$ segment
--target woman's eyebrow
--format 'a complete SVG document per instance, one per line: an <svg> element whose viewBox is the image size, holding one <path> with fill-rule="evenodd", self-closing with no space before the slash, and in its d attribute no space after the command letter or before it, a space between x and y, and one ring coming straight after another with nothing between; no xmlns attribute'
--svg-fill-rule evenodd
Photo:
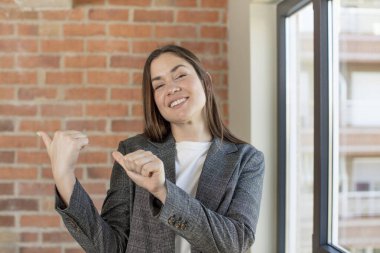
<svg viewBox="0 0 380 253"><path fill-rule="evenodd" d="M175 66L170 70L170 73L172 73L176 71L179 67L186 67L186 66L182 64L179 64ZM161 80L162 78L162 76L158 76L153 78L152 77L151 82L158 80Z"/></svg>

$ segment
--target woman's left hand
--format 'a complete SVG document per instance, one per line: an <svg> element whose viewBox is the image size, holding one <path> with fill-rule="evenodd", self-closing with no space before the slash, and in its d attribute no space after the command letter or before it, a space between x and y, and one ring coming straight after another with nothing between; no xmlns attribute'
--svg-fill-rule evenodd
<svg viewBox="0 0 380 253"><path fill-rule="evenodd" d="M120 152L116 151L112 153L113 158L124 168L128 176L139 186L146 189L163 203L165 203L167 192L165 184L165 174L163 162L156 156L149 151L138 150L123 156Z"/></svg>

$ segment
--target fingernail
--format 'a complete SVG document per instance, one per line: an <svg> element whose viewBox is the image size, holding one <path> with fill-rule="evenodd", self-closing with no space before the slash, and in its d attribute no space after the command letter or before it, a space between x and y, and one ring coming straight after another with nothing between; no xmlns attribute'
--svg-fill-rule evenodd
<svg viewBox="0 0 380 253"><path fill-rule="evenodd" d="M41 137L41 133L40 132L36 132L36 136L37 135Z"/></svg>

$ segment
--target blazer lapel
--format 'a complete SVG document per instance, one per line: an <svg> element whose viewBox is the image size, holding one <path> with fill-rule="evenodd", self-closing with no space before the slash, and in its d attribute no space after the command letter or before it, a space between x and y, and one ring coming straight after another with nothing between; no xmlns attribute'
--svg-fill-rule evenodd
<svg viewBox="0 0 380 253"><path fill-rule="evenodd" d="M163 143L157 142L148 141L158 149L158 153L156 155L161 159L164 164L165 174L168 179L172 182L174 183L176 182L175 167L175 158L176 154L175 143L174 137L170 133L165 140Z"/></svg>
<svg viewBox="0 0 380 253"><path fill-rule="evenodd" d="M235 144L227 142L223 142L218 138L214 138L206 157L199 181L196 195L196 199L200 200L207 207L214 211L217 209L225 192L226 187L234 171L236 159L230 154L238 150ZM148 141L157 148L156 155L161 159L164 164L166 178L174 183L176 182L175 165L176 148L175 147L175 139L170 133L163 143Z"/></svg>
<svg viewBox="0 0 380 253"><path fill-rule="evenodd" d="M238 150L235 144L224 142L223 144L219 138L214 138L213 142L211 145L206 158L199 181L196 195L196 199L200 200L203 204L212 210L216 211L218 207L225 192L226 187L234 171L235 165L235 160L230 154Z"/></svg>

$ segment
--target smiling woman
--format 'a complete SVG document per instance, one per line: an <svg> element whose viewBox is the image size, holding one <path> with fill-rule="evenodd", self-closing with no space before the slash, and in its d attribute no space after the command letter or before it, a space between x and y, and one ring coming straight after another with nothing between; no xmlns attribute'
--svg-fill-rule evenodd
<svg viewBox="0 0 380 253"><path fill-rule="evenodd" d="M264 161L263 154L252 146L234 137L224 125L218 112L212 88L212 80L195 55L186 49L175 45L168 45L152 52L145 63L143 77L143 90L145 125L144 133L120 142L118 150L112 153L115 160L109 190L103 206L101 215L98 214L90 198L74 175L76 164L80 150L88 144L87 136L77 131L56 132L52 141L45 132L38 132L45 144L51 160L53 174L56 185L56 207L70 233L87 252L214 252L245 252L254 243L261 199L264 170Z"/></svg>

